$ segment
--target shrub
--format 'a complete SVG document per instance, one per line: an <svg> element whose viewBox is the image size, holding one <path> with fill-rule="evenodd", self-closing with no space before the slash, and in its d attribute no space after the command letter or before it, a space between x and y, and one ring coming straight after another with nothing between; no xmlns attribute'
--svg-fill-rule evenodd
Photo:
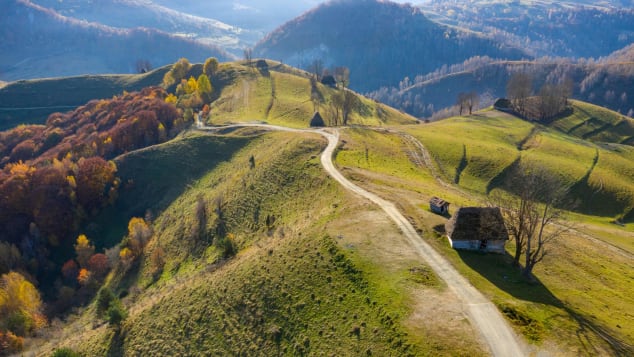
<svg viewBox="0 0 634 357"><path fill-rule="evenodd" d="M107 315L109 324L114 327L120 327L120 324L126 319L128 314L127 312L119 300L113 300L110 305L107 311Z"/></svg>
<svg viewBox="0 0 634 357"><path fill-rule="evenodd" d="M97 315L100 316L110 307L111 302L113 302L116 298L112 292L108 287L104 287L99 290L96 303Z"/></svg>
<svg viewBox="0 0 634 357"><path fill-rule="evenodd" d="M57 349L53 352L52 357L80 357L82 356L78 353L69 348L61 348Z"/></svg>

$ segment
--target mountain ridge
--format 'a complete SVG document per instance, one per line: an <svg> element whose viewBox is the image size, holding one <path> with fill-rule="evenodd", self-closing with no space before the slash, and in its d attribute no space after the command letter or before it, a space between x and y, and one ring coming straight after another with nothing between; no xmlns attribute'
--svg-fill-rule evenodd
<svg viewBox="0 0 634 357"><path fill-rule="evenodd" d="M153 68L175 62L183 53L187 53L194 60L201 61L210 56L215 56L222 60L233 57L217 47L194 42L156 30L140 28L128 29L121 29L66 17L26 0L10 0L0 15L0 20L4 25L0 30L0 49L4 54L0 59L0 79L7 81L42 77L41 73L48 73L47 77L51 77L97 73L136 73L137 61L148 61Z"/></svg>

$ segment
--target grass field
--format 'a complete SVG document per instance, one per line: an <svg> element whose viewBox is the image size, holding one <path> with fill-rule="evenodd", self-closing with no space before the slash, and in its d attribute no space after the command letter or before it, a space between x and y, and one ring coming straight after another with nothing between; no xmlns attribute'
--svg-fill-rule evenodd
<svg viewBox="0 0 634 357"><path fill-rule="evenodd" d="M311 98L311 85L308 75L304 72L292 71L287 67L270 62L269 71L262 71L236 63L224 64L221 68L218 77L225 78L217 89L219 98L211 105L211 113L207 122L211 124L222 124L234 122L255 121L264 121L270 124L281 125L296 128L307 128L315 110ZM416 121L413 117L359 96L359 105L351 112L349 121L350 125L368 125L379 126L387 123L396 124L414 123ZM317 88L323 100L318 109L326 122L333 121L327 114L331 97L337 90L318 84Z"/></svg>
<svg viewBox="0 0 634 357"><path fill-rule="evenodd" d="M241 136L249 133L237 131L228 137L188 134L160 146L129 154L119 160L121 170L136 178L128 202L155 208L154 236L140 264L124 277L111 277L108 284L118 292L127 291L126 303L131 314L120 333L103 325L93 325L92 307L69 325L58 341L88 355L129 354L158 354L167 355L209 353L213 354L284 355L318 354L357 355L484 355L482 347L471 336L475 336L464 316L452 312L452 320L440 325L421 323L422 316L412 316L412 305L442 294L444 289L430 269L407 253L406 244L389 222L364 202L345 192L323 172L317 156L326 144L321 137L309 134L273 133L260 136ZM220 238L213 233L219 218L216 207L218 201L239 254L229 260L223 260L214 241ZM155 280L150 272L149 256L160 245L168 258L162 274ZM173 186L172 194L159 199L143 185L151 180L163 182L163 189ZM207 221L203 236L197 230L196 208L201 200L207 204ZM203 159L207 155L207 171L187 171L190 162ZM165 162L152 169L142 166L143 162ZM188 151L192 157L176 163ZM372 227L372 231L358 230L359 226ZM384 247L386 237L394 241Z"/></svg>
<svg viewBox="0 0 634 357"><path fill-rule="evenodd" d="M445 222L445 218L431 214L427 206L430 191L452 202L456 206L485 203L485 183L504 167L500 165L494 170L472 170L488 175L472 181L462 179L459 186L470 190L440 186L430 176L431 171L412 174L408 169L414 164L403 162L396 153L407 146L390 135L386 138L377 138L348 130L342 138L347 141L337 157L337 163L347 176L368 189L395 202L423 233L424 237L445 255L479 289L492 299L522 334L534 344L534 351L546 350L557 355L605 355L631 353L634 339L634 325L630 308L634 304L633 275L634 233L630 224L623 227L608 223L610 218L574 215L578 228L560 239L535 272L539 282L527 283L521 277L519 271L511 266L510 255L488 255L453 251L444 237L435 233L436 226ZM468 164L462 174L469 172L469 147L478 147L483 157L496 163L505 155L495 153L505 150L511 159L521 154L523 159L555 163L551 169L572 184L588 173L598 150L599 158L590 176L602 173L602 164L611 171L603 179L604 187L624 194L632 189L619 187L631 183L630 147L594 145L544 129L531 133L531 124L520 121L475 116L471 118L457 118L425 125L402 128L420 139L445 171L445 180L450 181L461 160L460 147L466 145ZM376 155L369 163L364 158L365 150ZM507 247L509 254L514 250L511 242ZM447 142L455 143L453 150ZM605 202L614 202L610 197Z"/></svg>
<svg viewBox="0 0 634 357"><path fill-rule="evenodd" d="M632 144L632 138L634 138L634 120L623 115L595 105L578 101L571 101L573 105L573 112L571 115L555 120L551 126L567 134L589 140L594 142L627 143Z"/></svg>

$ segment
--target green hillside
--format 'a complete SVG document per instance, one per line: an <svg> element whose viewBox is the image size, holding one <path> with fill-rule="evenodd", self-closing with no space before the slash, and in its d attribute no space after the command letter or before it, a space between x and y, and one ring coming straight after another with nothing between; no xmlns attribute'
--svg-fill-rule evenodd
<svg viewBox="0 0 634 357"><path fill-rule="evenodd" d="M0 130L4 130L23 123L36 124L44 123L51 113L69 111L94 99L103 99L118 95L125 91L138 91L146 87L160 84L165 73L169 70L171 66L165 66L144 74L132 75L87 75L83 76L27 80L22 80L8 83L4 86L0 85Z"/></svg>
<svg viewBox="0 0 634 357"><path fill-rule="evenodd" d="M385 234L394 235L393 231L367 235L344 227L369 210L325 175L317 156L326 144L322 138L312 134L274 133L259 135L243 130L221 137L203 134L187 134L169 143L128 154L117 161L123 177L134 177L135 182L123 195L128 196L121 204L147 207L155 210L154 235L140 261L124 274L119 270L108 279L108 285L118 293L125 292L124 302L130 314L119 333L105 324L76 335L76 329L95 320L93 307L89 308L41 351L64 345L88 355L136 354L193 355L205 352L222 355L300 355L304 354L371 355L482 355L481 347L469 337L456 344L447 336L462 335L462 328L442 338L430 327L409 325L413 292L435 294L443 289L428 268L401 255L401 262L385 267L353 248L380 244ZM160 247L167 258L161 274L152 272L152 254ZM169 189L167 196L157 198L156 188L148 189L145 184L154 181ZM230 240L238 254L228 258L223 243ZM417 278L411 271L412 265L429 272ZM365 241L352 243L336 234L343 234ZM198 214L201 203L206 207L202 224ZM203 159L194 169L191 164Z"/></svg>
<svg viewBox="0 0 634 357"><path fill-rule="evenodd" d="M634 119L622 115L616 112L591 104L578 101L572 101L573 112L569 115L555 120L550 126L570 135L588 140L594 142L599 142L634 145Z"/></svg>
<svg viewBox="0 0 634 357"><path fill-rule="evenodd" d="M317 83L315 89L312 89L308 73L300 71L273 61L268 61L268 70L261 70L238 63L228 63L221 65L213 81L216 93L219 98L212 103L210 116L208 122L212 124L221 124L246 121L262 121L273 124L299 128L308 126L315 110L311 97L313 90L320 101L317 109L322 115L327 124L331 124L333 120L332 96L340 91ZM349 124L380 126L386 124L403 124L416 122L414 118L384 105L360 96L350 115Z"/></svg>
<svg viewBox="0 0 634 357"><path fill-rule="evenodd" d="M633 349L634 327L629 310L634 297L630 282L634 249L634 225L629 217L623 226L610 223L626 214L632 202L632 183L633 151L631 146L595 144L494 111L489 111L466 117L458 117L424 125L392 127L389 132L363 128L347 129L342 132L342 145L336 156L337 165L345 175L359 185L398 205L399 209L413 222L423 237L456 266L479 290L483 292L507 315L518 331L535 344L537 351L552 351L552 345L572 355L629 355ZM520 275L519 270L511 265L512 242L507 243L507 255L490 255L452 250L441 231L448 218L430 213L429 198L439 196L451 202L450 213L454 214L458 207L488 205L487 191L499 188L509 167L515 165L518 159L542 164L571 187L571 194L582 201L578 210L587 214L571 214L566 221L575 227L549 247L549 253L535 271L537 282L527 283ZM420 141L431 155L432 161L428 164L406 134Z"/></svg>
<svg viewBox="0 0 634 357"><path fill-rule="evenodd" d="M575 114L555 121L552 125L556 130L534 124L494 111L468 117L458 117L407 130L413 135L420 139L435 158L446 180L476 192L487 193L502 186L510 167L521 162L533 163L545 167L561 180L562 184L570 188L575 200L580 201L579 209L582 213L605 217L631 220L631 212L634 205L634 176L631 146L625 145L594 143L561 132L562 128L579 119L578 108L589 108L588 104L575 104ZM592 137L620 141L621 125L605 127L605 132ZM602 120L608 123L615 117L601 115Z"/></svg>

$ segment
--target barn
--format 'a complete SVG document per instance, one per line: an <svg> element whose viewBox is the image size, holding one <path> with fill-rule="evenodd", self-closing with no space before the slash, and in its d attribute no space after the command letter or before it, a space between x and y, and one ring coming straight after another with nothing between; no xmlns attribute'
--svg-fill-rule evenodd
<svg viewBox="0 0 634 357"><path fill-rule="evenodd" d="M461 207L455 213L445 226L446 231L449 242L452 248L459 249L500 253L504 253L505 243L509 238L500 209L497 207Z"/></svg>

